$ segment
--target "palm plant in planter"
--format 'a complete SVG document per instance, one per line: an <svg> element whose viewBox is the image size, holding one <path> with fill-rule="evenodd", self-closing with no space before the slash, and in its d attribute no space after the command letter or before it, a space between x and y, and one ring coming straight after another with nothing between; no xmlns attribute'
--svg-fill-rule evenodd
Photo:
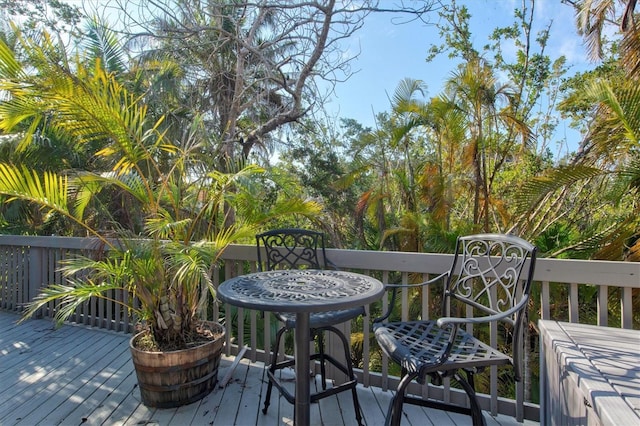
<svg viewBox="0 0 640 426"><path fill-rule="evenodd" d="M258 224L277 214L316 214L319 206L289 197L270 212L258 212L248 183L253 174L262 172L257 166L245 166L232 173L212 172L200 142L199 121L194 119L185 136L176 140L168 135L177 134L164 122L165 116L153 120L145 104L97 62L88 68L79 59L72 68L53 54L55 47L45 39L37 44L24 39L27 68L0 40L0 90L9 95L0 104L0 130L7 133L22 131L25 146L45 133L72 141L80 149L94 149L95 163L110 167L94 170L43 171L5 162L0 162L0 194L5 202L27 201L64 220L75 233L93 237L101 249L91 255L70 257L61 266L67 281L45 287L24 312L24 319L54 301L56 320L63 321L90 298L101 298L111 303L123 303L142 325L142 332L131 339L133 359L146 364L137 372L144 403L155 406L177 406L202 397L214 387L222 342L213 348L200 345L225 331L220 326L200 321L200 314L215 293L211 278L212 268L228 244L254 236ZM175 365L161 366L166 361L206 366L166 379L158 371L166 370L174 376ZM207 362L191 360L185 353L194 347ZM198 382L197 389L181 389L184 381ZM178 392L163 393L162 385L168 385ZM111 298L114 290L125 295L122 299ZM234 220L229 220L227 212L234 212ZM203 377L193 380L192 375L201 373Z"/></svg>

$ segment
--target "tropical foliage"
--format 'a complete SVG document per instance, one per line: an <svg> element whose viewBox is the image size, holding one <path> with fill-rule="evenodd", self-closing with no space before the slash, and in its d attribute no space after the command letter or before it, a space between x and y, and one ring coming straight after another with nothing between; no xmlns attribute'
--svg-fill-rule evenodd
<svg viewBox="0 0 640 426"><path fill-rule="evenodd" d="M445 53L459 60L442 92L428 99L427 82L412 78L399 82L388 112L379 114L376 130L364 128L352 120L344 119L342 128L328 121L301 118L323 99L312 79L347 69L330 59L338 40L351 35L376 4L367 4L360 15L349 15L348 9L335 9L333 17L349 17L349 26L317 48L318 62L300 62L301 79L282 82L274 76L291 73L283 58L305 57L304 32L324 30L323 10L313 9L292 37L284 37L285 15L295 21L307 12L277 3L268 11L238 2L211 1L208 9L204 3L180 1L175 8L153 9L149 15L126 13L127 27L144 29L123 40L97 20L86 20L85 27L74 27L70 9L60 8L73 32L85 35L77 47L88 70L93 60L146 106L146 113L158 123L158 131L171 140L185 139L192 130L183 124L199 122L198 147L205 169L233 172L236 159L258 163L272 176L288 183L279 189L321 202L324 214L314 222L328 233L336 246L417 251L448 251L456 235L477 231L513 232L538 242L548 256L596 257L612 259L635 258L637 235L637 100L630 57L599 36L607 17L625 24L619 40L631 49L635 25L629 18L631 2L622 2L625 8L614 8L615 2L574 2L579 26L605 61L593 71L568 77L564 57L551 58L546 51L551 25L533 35L535 1L523 1L511 26L495 29L485 47L475 48L468 10L454 1L439 8L442 44L432 47L429 58ZM42 118L15 125L0 144L13 164L25 164L38 170L103 169L110 167L100 153L99 138L77 144L57 132L42 133ZM71 233L68 220L17 201L3 204L4 229L14 232ZM554 159L551 148L560 114L572 119L585 136L579 153ZM6 30L4 40L17 57L36 64L43 62L29 42L19 43L19 32ZM55 43L48 41L45 56L65 60ZM271 187L260 196L263 206L277 194ZM27 6L17 2L11 13L28 13ZM516 47L515 59L505 53L507 44ZM25 139L18 133L30 128L35 137ZM275 152L279 164L270 164Z"/></svg>
<svg viewBox="0 0 640 426"><path fill-rule="evenodd" d="M10 96L0 107L0 129L7 133L21 131L22 139L16 144L17 156L0 164L0 192L7 207L15 204L35 206L44 219L64 224L65 233L92 237L99 241L98 256L76 256L64 261L62 271L67 278L67 283L44 288L25 312L26 318L48 303L59 301L55 316L61 322L92 296L124 305L151 330L155 342L160 349L184 348L196 334L199 315L213 295L212 269L228 244L252 237L262 222L279 215L315 215L319 210L313 202L305 202L293 196L277 199L261 210L254 208L261 203L252 187L253 177L264 171L255 165L238 166L233 173L222 173L211 168L209 159L202 150L204 140L201 119L193 112L189 121L178 121L182 131L177 133L164 114L152 114L144 92L137 94L129 90L120 80L122 73L108 70L121 68L116 60L103 61L104 55L67 57L45 33L40 41L20 37L20 45L27 56L22 62L7 45L0 42L0 89ZM88 160L60 167L39 167L22 154L46 138L64 142L63 160L71 160L73 152L83 152ZM109 299L112 290L120 290L129 295L125 300Z"/></svg>

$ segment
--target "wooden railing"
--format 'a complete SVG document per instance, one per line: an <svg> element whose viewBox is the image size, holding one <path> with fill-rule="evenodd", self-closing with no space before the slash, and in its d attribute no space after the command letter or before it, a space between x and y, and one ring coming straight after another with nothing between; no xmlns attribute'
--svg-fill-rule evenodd
<svg viewBox="0 0 640 426"><path fill-rule="evenodd" d="M534 287L529 312L533 338L537 319L552 319L573 322L591 322L598 325L628 328L640 328L638 306L640 302L640 263L547 259L541 258L537 261ZM37 294L40 287L50 283L63 283L63 278L57 270L59 261L74 253L88 252L93 249L94 241L87 239L60 237L34 237L0 236L0 309L18 311ZM327 249L328 256L339 268L372 275L387 283L407 282L424 279L449 269L452 259L452 255ZM245 356L254 361L267 361L266 355L273 339L275 322L270 314L215 305L206 310L208 318L223 321L227 329L227 354L236 354L243 345L249 347ZM399 378L389 375L389 362L383 357L375 372L370 368L375 341L371 333L371 315L352 325L351 331L359 334L362 367L358 371L359 381L366 386L377 386L383 389L394 389ZM494 367L489 374L489 393L480 400L484 409L522 419L539 420L539 408L537 404L525 401L525 388L531 384L517 383L515 398L498 394L498 372ZM126 332L130 332L134 323L128 312L117 304L93 300L77 310L71 321L91 326ZM223 260L214 272L214 281L216 285L228 278L257 270L257 254L254 246L235 245L228 248L223 255ZM409 391L460 404L466 404L465 394L445 383L445 387L415 387ZM421 317L426 318L438 314L431 311L435 295L425 291L421 295ZM400 311L405 318L409 309L409 295L403 292L400 296ZM41 311L40 316L51 317L55 311L55 305ZM528 360L530 366L537 368L537 355L533 349L532 359ZM117 300L124 300L123 294L111 294ZM496 330L492 330L491 340L496 341ZM595 312L588 312L588 306L595 306Z"/></svg>

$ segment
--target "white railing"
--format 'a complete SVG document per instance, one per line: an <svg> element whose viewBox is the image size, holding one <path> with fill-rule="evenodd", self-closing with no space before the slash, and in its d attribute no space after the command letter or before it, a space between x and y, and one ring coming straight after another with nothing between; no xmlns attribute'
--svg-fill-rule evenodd
<svg viewBox="0 0 640 426"><path fill-rule="evenodd" d="M548 259L538 258L530 314L532 325L537 318L580 322L581 307L592 305L594 300L597 307L596 325L630 328L638 327L638 312L633 312L633 305L640 300L640 263ZM93 240L67 237L34 237L0 236L0 309L20 311L23 305L34 297L42 285L55 282L60 283L63 279L57 271L57 263L71 254L92 249ZM327 256L341 269L374 275L386 283L424 279L449 269L453 255L327 249ZM224 322L227 329L227 354L236 354L244 343L249 347L245 356L254 361L266 361L265 349L270 347L274 334L272 330L275 322L271 314L214 305L208 311L209 319L217 319ZM484 409L522 419L539 420L539 405L524 401L524 386L519 383L516 388L516 399L498 395L498 371L494 367L490 372L490 394L483 397L481 403ZM116 304L91 301L78 310L71 320L86 325L127 332L131 330L133 322L127 311ZM370 316L364 316L361 328L351 330L362 334L362 368L358 370L359 381L366 386L376 386L386 389L394 389L398 379L388 374L389 364L384 358L378 372L369 370L372 340ZM228 248L223 255L224 260L213 275L216 285L228 278L257 270L257 254L254 246L235 245ZM416 387L410 391L460 404L466 404L465 394L445 383L446 387ZM427 318L438 313L430 311L432 293L424 292L421 297L422 317ZM405 292L400 298L402 316L408 315L408 296ZM55 305L41 311L41 316L52 317ZM537 366L537 359L531 359L531 365ZM559 294L567 300L557 300ZM125 296L113 294L116 299Z"/></svg>

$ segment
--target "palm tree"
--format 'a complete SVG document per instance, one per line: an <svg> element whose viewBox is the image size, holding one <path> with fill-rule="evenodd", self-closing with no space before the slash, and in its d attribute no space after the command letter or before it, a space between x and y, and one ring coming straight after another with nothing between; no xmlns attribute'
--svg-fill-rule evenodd
<svg viewBox="0 0 640 426"><path fill-rule="evenodd" d="M385 143L397 159L396 165L390 168L395 183L393 191L389 191L389 203L395 213L394 223L382 233L382 241L392 237L396 239L397 249L404 251L422 251L423 245L420 230L418 188L417 182L420 168L424 158L422 144L424 133L423 129L428 120L428 111L427 106L417 95L425 96L426 86L422 81L406 78L399 83L392 97L391 112L387 125L388 129Z"/></svg>
<svg viewBox="0 0 640 426"><path fill-rule="evenodd" d="M424 177L423 189L430 182L435 182L430 185L424 196L428 196L430 208L434 220L441 223L441 227L446 233L452 230L452 212L456 203L462 196L462 189L457 181L461 175L459 165L461 147L466 137L466 123L464 113L444 97L432 98L430 109L432 117L431 125L433 129L434 141L436 148L436 156L437 174L435 178L432 174Z"/></svg>
<svg viewBox="0 0 640 426"><path fill-rule="evenodd" d="M399 213L398 222L385 234L402 236L401 248L411 251L433 250L437 252L451 249L450 220L454 207L455 177L454 168L458 158L457 151L464 136L464 122L458 108L442 98L433 98L430 103L422 101L417 95L425 95L426 87L421 80L404 79L398 85L392 99L392 113L390 119L389 146L400 154L402 170L395 172L399 182L398 191L401 196L402 211ZM461 228L456 232L464 232Z"/></svg>
<svg viewBox="0 0 640 426"><path fill-rule="evenodd" d="M491 187L498 171L505 162L516 154L515 148L517 141L516 135L518 135L524 149L531 145L531 136L528 126L518 119L513 107L515 100L514 92L509 84L500 84L489 63L481 58L475 57L461 65L458 71L453 73L446 83L446 99L453 104L468 118L466 144L462 157L463 164L472 169L473 179L473 224L487 232L491 229L492 205L492 196ZM507 134L514 135L505 139L501 132L509 128Z"/></svg>

